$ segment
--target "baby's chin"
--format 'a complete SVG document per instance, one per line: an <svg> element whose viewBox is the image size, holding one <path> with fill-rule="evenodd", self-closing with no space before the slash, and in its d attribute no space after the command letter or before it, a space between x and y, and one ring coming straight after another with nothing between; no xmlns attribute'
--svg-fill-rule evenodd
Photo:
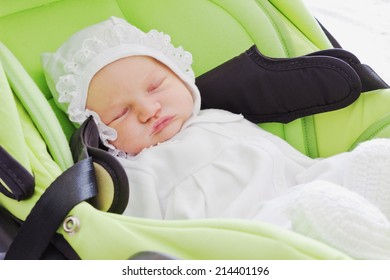
<svg viewBox="0 0 390 280"><path fill-rule="evenodd" d="M144 151L157 146L162 143L168 141L171 137L163 141L161 140L152 142L148 144L141 145L130 147L129 146L125 147L117 146L113 143L116 149L124 152L128 155L132 156L136 156Z"/></svg>

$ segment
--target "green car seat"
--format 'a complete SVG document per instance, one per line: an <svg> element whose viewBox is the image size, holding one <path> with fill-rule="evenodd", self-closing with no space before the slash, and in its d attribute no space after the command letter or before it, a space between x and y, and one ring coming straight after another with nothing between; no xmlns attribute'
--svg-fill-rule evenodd
<svg viewBox="0 0 390 280"><path fill-rule="evenodd" d="M104 163L93 161L100 154L86 142L83 152L87 155L76 165L68 144L76 129L55 105L45 81L40 60L41 53L55 50L74 32L112 16L122 17L143 30L155 28L171 35L175 45L181 45L192 53L194 58L193 69L199 78L255 46L261 54L269 58L285 59L299 57L322 50L331 49L336 43L307 10L301 0L211 0L207 1L187 0L100 0L65 1L47 0L2 0L0 14L0 120L2 131L0 139L3 172L0 181L3 191L0 195L0 256L6 256L7 250L12 251L8 258L32 259L49 257L50 251L61 252L54 257L77 259L122 259L137 258L147 252L159 252L159 256L183 259L349 259L346 255L326 245L296 233L264 223L250 221L224 220L159 221L122 216L113 201L126 191L121 187L112 191L109 206L98 206L89 199L96 195L96 190L86 191L68 205L62 205L62 201L74 200L68 192L89 186L98 186L100 193L110 192L105 187L123 179L119 170L109 179L99 177L99 170ZM388 107L390 103L390 92L385 83L373 74L379 85L361 93L352 101L339 108L303 116L284 122L263 122L258 125L282 138L310 157L325 157L349 150L362 141L376 137L386 137L390 135ZM23 186L17 196L10 184ZM51 231L47 227L47 221L56 216L51 225ZM85 177L90 177L84 183L76 179ZM33 191L24 191L31 186L35 187ZM57 208L64 212L56 215Z"/></svg>

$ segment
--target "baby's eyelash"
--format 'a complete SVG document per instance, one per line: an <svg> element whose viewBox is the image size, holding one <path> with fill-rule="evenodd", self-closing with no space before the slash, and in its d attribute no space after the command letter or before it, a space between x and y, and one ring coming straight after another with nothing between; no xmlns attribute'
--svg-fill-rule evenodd
<svg viewBox="0 0 390 280"><path fill-rule="evenodd" d="M153 86L149 86L147 90L148 94L149 93L156 89L158 86L152 85Z"/></svg>
<svg viewBox="0 0 390 280"><path fill-rule="evenodd" d="M156 82L150 85L147 90L149 93L158 88L162 83L164 79L161 79Z"/></svg>
<svg viewBox="0 0 390 280"><path fill-rule="evenodd" d="M107 124L109 124L117 120L126 114L129 110L130 109L126 108L122 110L119 114L115 115L113 119Z"/></svg>

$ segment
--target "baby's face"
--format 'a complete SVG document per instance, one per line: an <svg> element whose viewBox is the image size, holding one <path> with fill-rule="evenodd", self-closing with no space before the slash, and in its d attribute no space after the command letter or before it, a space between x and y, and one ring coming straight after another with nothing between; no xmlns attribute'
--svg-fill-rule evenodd
<svg viewBox="0 0 390 280"><path fill-rule="evenodd" d="M150 57L144 56L133 56L118 60L102 68L93 78L89 87L87 102L87 108L97 113L100 117L104 124L116 130L118 136L116 140L111 142L116 148L133 155L137 154L145 148L164 142L178 133L185 122L192 115L193 101L192 95L181 79L165 65Z"/></svg>

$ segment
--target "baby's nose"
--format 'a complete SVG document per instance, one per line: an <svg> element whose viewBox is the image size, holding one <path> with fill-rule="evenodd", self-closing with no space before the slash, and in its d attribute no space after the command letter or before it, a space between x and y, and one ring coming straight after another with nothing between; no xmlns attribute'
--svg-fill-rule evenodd
<svg viewBox="0 0 390 280"><path fill-rule="evenodd" d="M145 101L145 100L139 103L139 120L143 123L147 122L149 120L154 118L158 116L160 111L161 111L161 104L158 102L154 100L149 100Z"/></svg>

